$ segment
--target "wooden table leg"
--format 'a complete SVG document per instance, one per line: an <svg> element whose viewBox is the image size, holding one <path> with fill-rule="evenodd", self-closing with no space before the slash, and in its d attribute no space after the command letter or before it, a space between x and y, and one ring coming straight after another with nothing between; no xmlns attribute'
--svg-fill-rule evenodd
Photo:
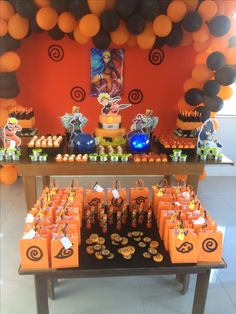
<svg viewBox="0 0 236 314"><path fill-rule="evenodd" d="M46 278L41 275L34 275L35 283L36 302L37 308L37 314L49 314L48 299L47 280Z"/></svg>
<svg viewBox="0 0 236 314"><path fill-rule="evenodd" d="M47 282L48 293L48 297L52 300L56 299L55 298L54 289L54 280L52 279L48 279Z"/></svg>
<svg viewBox="0 0 236 314"><path fill-rule="evenodd" d="M29 211L35 203L37 198L36 183L36 177L30 176L24 176L22 177L23 183L25 196L27 209Z"/></svg>
<svg viewBox="0 0 236 314"><path fill-rule="evenodd" d="M195 193L196 193L198 188L199 176L197 175L188 175L188 178L187 183L191 186L192 186Z"/></svg>
<svg viewBox="0 0 236 314"><path fill-rule="evenodd" d="M177 281L182 284L182 287L181 292L183 295L188 291L190 278L190 274L178 275L180 274L176 275L176 281Z"/></svg>
<svg viewBox="0 0 236 314"><path fill-rule="evenodd" d="M203 273L199 273L197 276L197 282L196 282L194 298L193 303L192 314L204 314L204 312L207 296L208 287L209 283L209 279L211 270L210 269Z"/></svg>
<svg viewBox="0 0 236 314"><path fill-rule="evenodd" d="M44 189L45 187L50 185L50 176L42 176L42 183Z"/></svg>

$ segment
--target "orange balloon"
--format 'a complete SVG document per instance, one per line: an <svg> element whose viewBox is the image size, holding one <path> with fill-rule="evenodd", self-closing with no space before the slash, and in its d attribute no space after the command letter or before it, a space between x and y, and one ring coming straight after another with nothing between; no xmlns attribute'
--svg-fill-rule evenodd
<svg viewBox="0 0 236 314"><path fill-rule="evenodd" d="M127 45L133 47L137 45L137 36L133 35L134 34L129 34L128 40L126 42Z"/></svg>
<svg viewBox="0 0 236 314"><path fill-rule="evenodd" d="M219 121L215 118L210 119L212 120L213 124L214 130L218 130L219 128Z"/></svg>
<svg viewBox="0 0 236 314"><path fill-rule="evenodd" d="M193 32L192 36L194 41L197 42L202 43L206 42L209 38L210 34L208 26L207 27L206 23L202 23L202 24L200 28L200 29L195 32Z"/></svg>
<svg viewBox="0 0 236 314"><path fill-rule="evenodd" d="M211 46L212 51L216 51L225 52L225 51L228 47L229 43L228 45L228 40L227 40L224 38L223 38L216 37L212 39Z"/></svg>
<svg viewBox="0 0 236 314"><path fill-rule="evenodd" d="M114 9L116 2L116 0L106 0L106 9L110 9L108 10Z"/></svg>
<svg viewBox="0 0 236 314"><path fill-rule="evenodd" d="M6 20L6 21L10 20L10 19L15 13L15 11L13 7L10 2L6 1L2 1L4 0L0 1L0 18Z"/></svg>
<svg viewBox="0 0 236 314"><path fill-rule="evenodd" d="M0 128L3 128L6 124L8 117L8 110L4 109L1 108L0 111Z"/></svg>
<svg viewBox="0 0 236 314"><path fill-rule="evenodd" d="M231 65L235 65L236 63L236 47L230 47L232 48L228 48L225 53L226 63Z"/></svg>
<svg viewBox="0 0 236 314"><path fill-rule="evenodd" d="M217 95L218 96L224 100L230 99L233 95L233 89L229 86L221 86L219 91Z"/></svg>
<svg viewBox="0 0 236 314"><path fill-rule="evenodd" d="M6 21L2 19L0 19L0 37L2 37L6 35L8 30L8 26Z"/></svg>
<svg viewBox="0 0 236 314"><path fill-rule="evenodd" d="M177 23L175 22L180 22L184 17L187 11L187 7L185 3L185 2L177 0L173 0L169 5L167 9L167 14L169 18L170 18L172 22Z"/></svg>
<svg viewBox="0 0 236 314"><path fill-rule="evenodd" d="M15 39L23 39L27 34L29 30L29 23L28 19L23 18L22 16L17 13L12 17L11 18L8 23L8 31L11 36Z"/></svg>
<svg viewBox="0 0 236 314"><path fill-rule="evenodd" d="M73 34L76 41L80 44L87 44L89 42L90 38L86 36L85 36L80 32L79 23L78 21L77 26L74 31Z"/></svg>
<svg viewBox="0 0 236 314"><path fill-rule="evenodd" d="M231 16L229 15L232 15L235 11L236 13L236 1L234 0L226 0L228 1L224 1L225 13L224 11L225 15Z"/></svg>
<svg viewBox="0 0 236 314"><path fill-rule="evenodd" d="M0 56L0 72L11 72L16 71L19 67L21 63L21 60L18 54L12 51L9 51Z"/></svg>
<svg viewBox="0 0 236 314"><path fill-rule="evenodd" d="M89 37L93 37L94 36L99 32L100 26L100 21L96 14L88 14L84 16L83 16L79 23L80 32L85 36Z"/></svg>
<svg viewBox="0 0 236 314"><path fill-rule="evenodd" d="M209 55L210 54L206 52L202 52L198 54L197 54L195 58L195 64L198 65L202 64L206 64L207 59Z"/></svg>
<svg viewBox="0 0 236 314"><path fill-rule="evenodd" d="M55 9L50 7L41 7L43 8L39 9L36 15L36 21L40 28L41 28L44 30L49 30L55 27L57 23L58 19L58 15Z"/></svg>
<svg viewBox="0 0 236 314"><path fill-rule="evenodd" d="M156 35L160 37L164 37L168 35L171 32L172 28L172 23L169 17L165 15L160 15L156 17L153 22L153 30Z"/></svg>
<svg viewBox="0 0 236 314"><path fill-rule="evenodd" d="M89 8L91 12L92 13L98 15L98 16L102 14L101 13L105 10L106 6L107 5L106 0L87 0Z"/></svg>
<svg viewBox="0 0 236 314"><path fill-rule="evenodd" d="M188 176L186 175L175 175L176 180L179 181L187 181Z"/></svg>
<svg viewBox="0 0 236 314"><path fill-rule="evenodd" d="M210 48L212 39L211 36L208 40L202 43L200 42L194 42L193 46L195 50L195 51L200 52L206 51Z"/></svg>
<svg viewBox="0 0 236 314"><path fill-rule="evenodd" d="M190 89L195 88L202 89L203 85L203 83L194 81L192 78L188 78L190 79L187 79L184 83L183 87L185 92L189 90Z"/></svg>
<svg viewBox="0 0 236 314"><path fill-rule="evenodd" d="M156 38L156 36L153 31L152 24L151 22L147 22L145 26L145 28L143 32L137 36L137 42L140 48L145 49L149 49L154 45Z"/></svg>
<svg viewBox="0 0 236 314"><path fill-rule="evenodd" d="M58 26L64 33L68 33L72 32L76 28L77 24L76 18L69 12L64 12L62 13L61 13L58 19Z"/></svg>
<svg viewBox="0 0 236 314"><path fill-rule="evenodd" d="M205 167L202 174L202 175L199 176L199 180L202 181L206 178L206 172Z"/></svg>
<svg viewBox="0 0 236 314"><path fill-rule="evenodd" d="M10 185L16 182L17 178L17 172L16 168L12 166L8 167L3 166L0 173L0 179L1 183L5 184Z"/></svg>
<svg viewBox="0 0 236 314"><path fill-rule="evenodd" d="M193 34L184 30L182 30L183 32L183 36L182 40L180 44L182 46L187 46L191 45L193 41L192 35Z"/></svg>
<svg viewBox="0 0 236 314"><path fill-rule="evenodd" d="M185 102L184 98L181 98L178 102L178 108L179 110L188 111L192 111L194 107L189 105Z"/></svg>
<svg viewBox="0 0 236 314"><path fill-rule="evenodd" d="M213 73L209 69L206 65L200 64L202 65L195 66L192 71L192 76L193 80L197 81L198 82L205 82L211 78Z"/></svg>
<svg viewBox="0 0 236 314"><path fill-rule="evenodd" d="M219 0L215 2L217 6L217 15L224 15L224 10L225 6L224 8L224 2L226 1L222 0Z"/></svg>
<svg viewBox="0 0 236 314"><path fill-rule="evenodd" d="M0 109L10 109L8 108L13 107L17 105L16 101L13 99L6 99L0 98Z"/></svg>
<svg viewBox="0 0 236 314"><path fill-rule="evenodd" d="M203 20L204 21L208 21L210 20L217 14L218 8L215 2L216 1L208 0L204 0L200 5L198 9L198 12L201 16Z"/></svg>
<svg viewBox="0 0 236 314"><path fill-rule="evenodd" d="M49 0L34 0L34 1L38 7L42 8L43 7L49 7L51 5L51 1Z"/></svg>
<svg viewBox="0 0 236 314"><path fill-rule="evenodd" d="M121 20L119 27L113 32L110 33L112 41L115 45L124 45L127 41L129 37L129 33L128 32L125 24L124 21Z"/></svg>
<svg viewBox="0 0 236 314"><path fill-rule="evenodd" d="M195 11L197 9L199 1L197 0L184 0L185 5L186 3L187 11Z"/></svg>

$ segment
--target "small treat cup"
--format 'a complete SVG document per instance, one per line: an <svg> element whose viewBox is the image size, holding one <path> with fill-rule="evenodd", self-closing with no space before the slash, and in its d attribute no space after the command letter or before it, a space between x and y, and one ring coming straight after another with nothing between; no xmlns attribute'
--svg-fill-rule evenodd
<svg viewBox="0 0 236 314"><path fill-rule="evenodd" d="M5 154L5 148L0 148L0 156L4 156Z"/></svg>
<svg viewBox="0 0 236 314"><path fill-rule="evenodd" d="M216 155L216 160L218 161L222 161L223 157L223 154L220 153Z"/></svg>
<svg viewBox="0 0 236 314"><path fill-rule="evenodd" d="M19 161L20 157L20 154L16 154L12 156L13 161Z"/></svg>
<svg viewBox="0 0 236 314"><path fill-rule="evenodd" d="M202 154L204 153L200 154L200 160L206 161L208 156L207 154Z"/></svg>
<svg viewBox="0 0 236 314"><path fill-rule="evenodd" d="M99 158L100 156L100 159L101 162L106 162L108 159L108 155L106 154L100 154Z"/></svg>
<svg viewBox="0 0 236 314"><path fill-rule="evenodd" d="M128 160L131 155L129 154L122 154L121 157L121 162L128 162Z"/></svg>
<svg viewBox="0 0 236 314"><path fill-rule="evenodd" d="M119 160L119 155L118 154L114 154L110 156L110 160L113 162L118 162Z"/></svg>
<svg viewBox="0 0 236 314"><path fill-rule="evenodd" d="M42 152L42 149L33 149L32 152L33 156L36 157L37 160L39 156Z"/></svg>
<svg viewBox="0 0 236 314"><path fill-rule="evenodd" d="M185 154L183 154L179 156L179 161L182 162L186 162L187 160L187 155Z"/></svg>
<svg viewBox="0 0 236 314"><path fill-rule="evenodd" d="M170 157L173 163L174 162L178 162L178 158L180 157L174 155L170 155Z"/></svg>
<svg viewBox="0 0 236 314"><path fill-rule="evenodd" d="M47 161L47 159L48 155L46 154L40 154L39 157L39 161Z"/></svg>
<svg viewBox="0 0 236 314"><path fill-rule="evenodd" d="M33 155L29 155L30 158L32 162L37 162L38 160L38 156Z"/></svg>
<svg viewBox="0 0 236 314"><path fill-rule="evenodd" d="M3 161L4 159L4 155L0 155L0 161Z"/></svg>
<svg viewBox="0 0 236 314"><path fill-rule="evenodd" d="M89 160L92 162L96 162L98 157L98 154L94 153L90 153L92 154L89 154Z"/></svg>
<svg viewBox="0 0 236 314"><path fill-rule="evenodd" d="M182 152L182 150L180 149L173 149L173 156L177 157L181 156Z"/></svg>

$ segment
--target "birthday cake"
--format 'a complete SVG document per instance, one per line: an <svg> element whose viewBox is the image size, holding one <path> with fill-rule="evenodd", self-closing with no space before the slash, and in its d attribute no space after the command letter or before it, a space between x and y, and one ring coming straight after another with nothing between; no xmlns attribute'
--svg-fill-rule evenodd
<svg viewBox="0 0 236 314"><path fill-rule="evenodd" d="M126 141L125 136L126 132L125 128L122 128L121 125L122 117L118 113L119 110L129 107L130 105L117 104L121 97L115 97L111 98L108 93L101 93L98 98L98 102L103 106L102 112L99 116L98 122L98 126L95 130L95 135L99 140L100 145L123 145Z"/></svg>

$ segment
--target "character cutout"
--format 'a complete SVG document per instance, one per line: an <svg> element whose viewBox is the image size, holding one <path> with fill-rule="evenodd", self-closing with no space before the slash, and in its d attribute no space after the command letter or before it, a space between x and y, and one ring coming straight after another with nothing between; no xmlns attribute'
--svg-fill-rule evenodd
<svg viewBox="0 0 236 314"><path fill-rule="evenodd" d="M21 144L21 139L15 134L23 129L22 128L22 127L18 125L18 122L16 118L12 117L11 117L7 119L7 124L5 125L3 133L4 133L4 145L6 149L11 148L18 148Z"/></svg>
<svg viewBox="0 0 236 314"><path fill-rule="evenodd" d="M122 99L118 96L114 97L109 97L111 96L107 93L101 93L98 98L98 102L103 106L102 111L101 111L103 115L117 115L120 110L127 108L131 106L131 104L121 104L117 103Z"/></svg>
<svg viewBox="0 0 236 314"><path fill-rule="evenodd" d="M201 154L201 148L207 148L211 149L213 148L217 148L219 153L221 153L222 149L222 145L219 142L215 136L215 132L213 120L212 119L208 119L202 126L199 133L198 138L197 150L197 154Z"/></svg>
<svg viewBox="0 0 236 314"><path fill-rule="evenodd" d="M124 53L123 49L108 49L104 51L96 48L91 48L91 91L90 96L98 96L102 92L106 92L113 96L121 96L123 87L123 65Z"/></svg>

